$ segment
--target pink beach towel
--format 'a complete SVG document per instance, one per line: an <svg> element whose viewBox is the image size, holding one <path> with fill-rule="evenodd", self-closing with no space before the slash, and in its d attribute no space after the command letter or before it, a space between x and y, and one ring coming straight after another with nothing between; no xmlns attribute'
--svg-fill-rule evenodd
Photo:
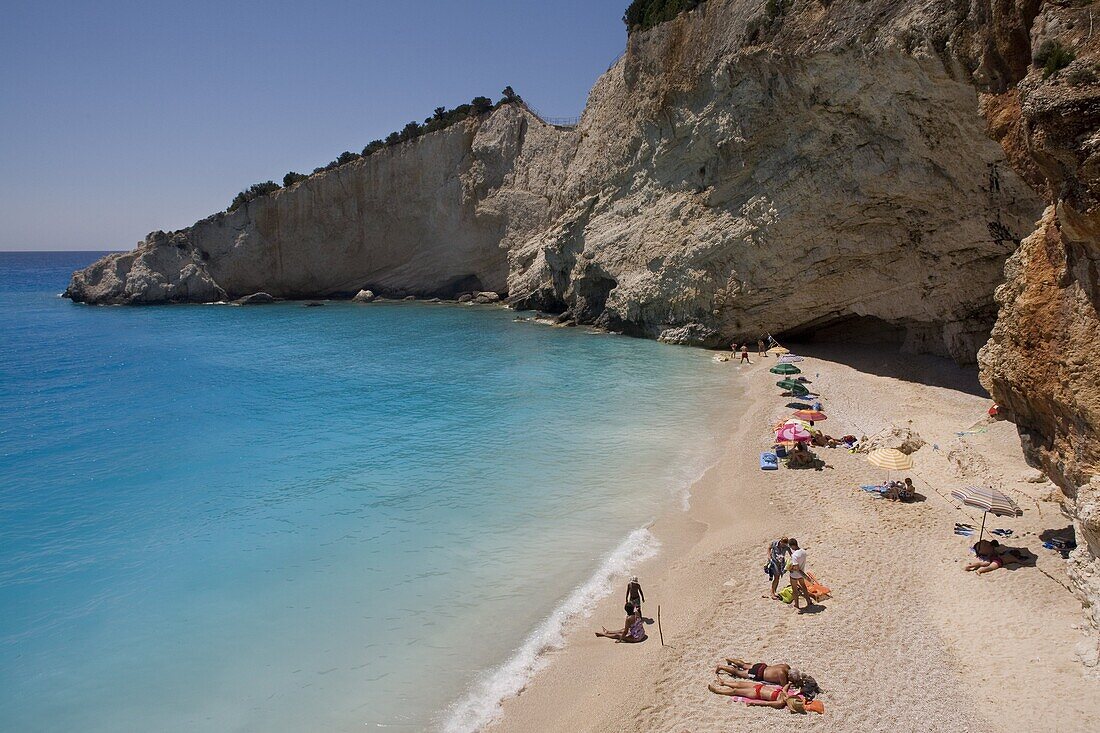
<svg viewBox="0 0 1100 733"><path fill-rule="evenodd" d="M815 712L820 714L824 714L824 707L821 701L806 702L806 710L809 712ZM729 696L727 699L732 702L736 702L748 705L757 701L753 699L740 696ZM803 699L801 695L793 695L792 697Z"/></svg>

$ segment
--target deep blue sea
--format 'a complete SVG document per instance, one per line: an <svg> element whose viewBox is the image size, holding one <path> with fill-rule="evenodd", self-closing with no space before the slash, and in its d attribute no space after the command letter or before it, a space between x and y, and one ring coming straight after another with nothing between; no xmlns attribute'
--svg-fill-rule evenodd
<svg viewBox="0 0 1100 733"><path fill-rule="evenodd" d="M415 303L233 306L95 307L76 305L58 297L73 270L94 261L96 253L0 253L0 731L177 732L475 729L540 666L542 652L560 643L562 625L622 581L629 568L658 549L643 525L678 502L716 453L721 407L729 399L731 370L702 351L522 322L508 309Z"/></svg>

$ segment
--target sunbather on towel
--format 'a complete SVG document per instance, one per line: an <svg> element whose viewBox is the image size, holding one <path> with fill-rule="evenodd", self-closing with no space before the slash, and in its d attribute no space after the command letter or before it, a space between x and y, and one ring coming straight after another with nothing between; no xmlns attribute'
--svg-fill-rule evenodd
<svg viewBox="0 0 1100 733"><path fill-rule="evenodd" d="M789 695L789 686L780 687L744 680L725 680L720 678L708 685L708 689L715 694L745 698L746 704L765 706L778 709L786 708L795 713L805 713L805 703L802 699Z"/></svg>
<svg viewBox="0 0 1100 733"><path fill-rule="evenodd" d="M777 664L769 664L762 662L752 664L739 659L726 658L727 665L719 665L715 668L717 674L725 673L737 678L769 683L783 686L790 685L798 689L807 700L811 700L821 691L814 678L808 675L803 675L801 671L785 663Z"/></svg>
<svg viewBox="0 0 1100 733"><path fill-rule="evenodd" d="M967 571L977 570L977 574L984 574L1000 568L1006 564L1023 562L1023 558L1019 550L1014 548L1004 549L997 540L981 540L972 546L976 556L975 560L967 564L964 568Z"/></svg>

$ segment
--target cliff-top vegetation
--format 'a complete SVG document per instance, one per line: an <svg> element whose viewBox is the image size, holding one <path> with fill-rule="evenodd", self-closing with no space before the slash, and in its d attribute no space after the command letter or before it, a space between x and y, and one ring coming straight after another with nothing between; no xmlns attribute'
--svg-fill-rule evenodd
<svg viewBox="0 0 1100 733"><path fill-rule="evenodd" d="M624 13L623 20L627 27L629 33L648 29L674 18L682 12L693 10L706 0L633 0Z"/></svg>
<svg viewBox="0 0 1100 733"><path fill-rule="evenodd" d="M502 91L502 97L495 105L489 97L475 96L470 103L460 105L452 109L438 106L422 124L412 120L399 131L392 132L385 138L371 141L359 153L345 151L329 164L313 169L313 174L331 170L369 156L381 150L408 142L426 134L445 129L466 119L480 117L503 105L522 102L522 98L510 86ZM288 188L306 179L311 175L291 171L284 175L282 185L272 181L257 183L238 193L227 208L227 212L232 212L249 202L283 188Z"/></svg>

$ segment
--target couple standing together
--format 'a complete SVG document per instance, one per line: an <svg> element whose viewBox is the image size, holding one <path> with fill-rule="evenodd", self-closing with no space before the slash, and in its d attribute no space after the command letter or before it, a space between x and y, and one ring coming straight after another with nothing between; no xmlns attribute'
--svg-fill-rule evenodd
<svg viewBox="0 0 1100 733"><path fill-rule="evenodd" d="M768 563L766 570L771 577L771 599L779 599L777 592L779 582L785 572L789 572L792 595L792 604L798 613L802 613L804 609L799 606L799 597L805 598L807 609L812 603L806 584L806 566L807 554L805 550L800 548L796 538L781 538L771 543L769 547ZM785 557L790 554L790 561L789 566Z"/></svg>

